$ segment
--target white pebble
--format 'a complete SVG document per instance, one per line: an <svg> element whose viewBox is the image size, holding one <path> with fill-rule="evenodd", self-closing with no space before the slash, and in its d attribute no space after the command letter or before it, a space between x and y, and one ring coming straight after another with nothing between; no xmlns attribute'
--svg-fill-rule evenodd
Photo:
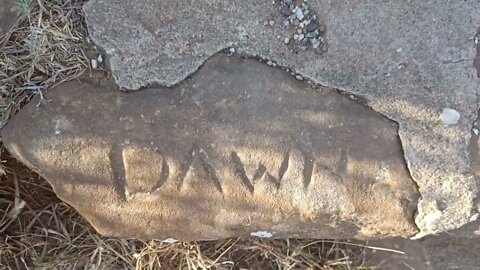
<svg viewBox="0 0 480 270"><path fill-rule="evenodd" d="M98 63L96 59L91 59L91 65L92 69L97 69L98 67Z"/></svg>
<svg viewBox="0 0 480 270"><path fill-rule="evenodd" d="M440 116L441 121L446 125L453 125L457 124L460 118L460 113L457 111L453 109L449 108L444 108Z"/></svg>
<svg viewBox="0 0 480 270"><path fill-rule="evenodd" d="M97 60L100 64L101 63L103 62L103 58L101 54L99 54L97 58Z"/></svg>
<svg viewBox="0 0 480 270"><path fill-rule="evenodd" d="M178 240L172 238L168 238L164 240L163 239L162 243L172 244L178 242Z"/></svg>
<svg viewBox="0 0 480 270"><path fill-rule="evenodd" d="M303 40L305 37L305 35L304 34L300 34L298 38L299 41Z"/></svg>
<svg viewBox="0 0 480 270"><path fill-rule="evenodd" d="M265 231L256 231L258 232L253 232L249 234L252 236L254 236L262 238L269 238L273 236L273 234L269 232Z"/></svg>
<svg viewBox="0 0 480 270"><path fill-rule="evenodd" d="M274 20L270 20L269 23L270 26L272 26L276 23L275 22Z"/></svg>
<svg viewBox="0 0 480 270"><path fill-rule="evenodd" d="M285 39L284 37L284 43L287 44L290 42L290 38L286 37Z"/></svg>
<svg viewBox="0 0 480 270"><path fill-rule="evenodd" d="M300 20L303 20L304 19L304 15L302 10L298 8L297 9L295 12L296 17Z"/></svg>
<svg viewBox="0 0 480 270"><path fill-rule="evenodd" d="M303 81L303 77L299 75L298 74L295 78L300 81Z"/></svg>
<svg viewBox="0 0 480 270"><path fill-rule="evenodd" d="M474 134L478 136L479 134L479 130L477 128L473 128L472 130Z"/></svg>
<svg viewBox="0 0 480 270"><path fill-rule="evenodd" d="M232 46L229 50L230 54L234 54L236 51L237 50L233 47Z"/></svg>
<svg viewBox="0 0 480 270"><path fill-rule="evenodd" d="M273 62L269 60L267 63L267 65L272 66L273 64Z"/></svg>

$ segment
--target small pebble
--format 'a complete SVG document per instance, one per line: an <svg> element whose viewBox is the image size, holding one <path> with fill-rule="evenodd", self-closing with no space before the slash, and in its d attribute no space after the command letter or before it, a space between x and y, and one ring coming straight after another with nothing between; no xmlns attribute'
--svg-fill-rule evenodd
<svg viewBox="0 0 480 270"><path fill-rule="evenodd" d="M295 13L296 17L300 20L303 20L304 19L304 15L302 9L297 9Z"/></svg>
<svg viewBox="0 0 480 270"><path fill-rule="evenodd" d="M316 49L320 47L321 43L317 40L313 41L315 42L312 42L313 47Z"/></svg>
<svg viewBox="0 0 480 270"><path fill-rule="evenodd" d="M291 39L287 37L285 38L284 39L284 43L287 44L288 44L290 40Z"/></svg>
<svg viewBox="0 0 480 270"><path fill-rule="evenodd" d="M474 134L478 136L479 134L479 130L477 128L473 128L473 130L472 130Z"/></svg>
<svg viewBox="0 0 480 270"><path fill-rule="evenodd" d="M457 111L453 109L449 108L444 108L440 116L441 121L446 125L453 125L457 124L460 118L460 113Z"/></svg>
<svg viewBox="0 0 480 270"><path fill-rule="evenodd" d="M301 34L298 36L298 40L301 41L305 38L305 35L304 34Z"/></svg>
<svg viewBox="0 0 480 270"><path fill-rule="evenodd" d="M92 69L97 69L98 67L98 63L96 59L91 59L91 65Z"/></svg>
<svg viewBox="0 0 480 270"><path fill-rule="evenodd" d="M270 26L272 26L276 23L275 22L274 20L270 20L269 23Z"/></svg>
<svg viewBox="0 0 480 270"><path fill-rule="evenodd" d="M267 65L272 66L273 64L273 62L269 60L267 63Z"/></svg>
<svg viewBox="0 0 480 270"><path fill-rule="evenodd" d="M315 21L311 21L307 26L307 30L310 32L312 32L318 29L319 27L318 23Z"/></svg>
<svg viewBox="0 0 480 270"><path fill-rule="evenodd" d="M288 6L283 6L280 11L281 14L288 17L289 16L293 14L293 13Z"/></svg>
<svg viewBox="0 0 480 270"><path fill-rule="evenodd" d="M319 25L318 29L320 32L321 33L325 33L326 31L326 26L324 25Z"/></svg>
<svg viewBox="0 0 480 270"><path fill-rule="evenodd" d="M303 81L303 77L299 75L298 74L295 78L300 81Z"/></svg>
<svg viewBox="0 0 480 270"><path fill-rule="evenodd" d="M295 5L298 7L302 6L304 4L304 0L294 0Z"/></svg>
<svg viewBox="0 0 480 270"><path fill-rule="evenodd" d="M178 240L172 238L168 238L164 240L163 239L162 243L171 244L178 242Z"/></svg>
<svg viewBox="0 0 480 270"><path fill-rule="evenodd" d="M264 21L263 24L265 26L266 26L270 23L268 21Z"/></svg>

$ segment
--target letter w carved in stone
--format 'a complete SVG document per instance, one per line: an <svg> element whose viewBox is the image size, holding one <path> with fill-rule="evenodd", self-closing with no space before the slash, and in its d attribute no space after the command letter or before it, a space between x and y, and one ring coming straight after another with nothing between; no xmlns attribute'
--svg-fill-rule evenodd
<svg viewBox="0 0 480 270"><path fill-rule="evenodd" d="M264 185L274 186L278 190L286 172L288 168L289 160L289 153L287 152L283 157L281 163L277 165L275 169L277 172L272 173L267 170L266 166L254 158L246 159L244 157L243 161L237 153L233 151L230 156L231 160L234 165L235 173L240 179L245 187L252 193L255 191L255 188ZM248 167L252 168L252 164L254 169L253 173L246 172ZM251 164L248 164L249 161ZM250 178L248 175L250 174Z"/></svg>

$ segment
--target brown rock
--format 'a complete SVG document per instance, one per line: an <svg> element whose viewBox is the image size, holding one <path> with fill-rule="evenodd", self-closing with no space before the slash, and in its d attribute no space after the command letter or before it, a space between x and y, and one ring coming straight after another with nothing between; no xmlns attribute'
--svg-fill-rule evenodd
<svg viewBox="0 0 480 270"><path fill-rule="evenodd" d="M305 0L294 0L294 2L297 7L301 7L304 1Z"/></svg>
<svg viewBox="0 0 480 270"><path fill-rule="evenodd" d="M3 141L11 153L47 179L60 197L72 205L104 235L191 240L242 236L328 238L377 238L385 236L412 236L418 231L413 222L418 194L414 183L408 174L397 134L397 125L369 109L329 89L314 89L282 72L252 60L218 56L210 60L192 77L174 88L155 88L129 93L117 91L111 82L71 82L63 84L47 93L51 102L37 108L35 101L29 104L11 120L2 132Z"/></svg>
<svg viewBox="0 0 480 270"><path fill-rule="evenodd" d="M0 0L0 37L1 37L7 33L11 28L15 22L16 20L16 15L12 10L13 7L15 3L15 0Z"/></svg>

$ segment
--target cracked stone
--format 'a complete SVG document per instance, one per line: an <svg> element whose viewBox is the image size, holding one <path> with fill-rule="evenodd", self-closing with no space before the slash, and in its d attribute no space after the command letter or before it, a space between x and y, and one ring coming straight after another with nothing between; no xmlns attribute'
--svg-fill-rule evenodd
<svg viewBox="0 0 480 270"><path fill-rule="evenodd" d="M242 236L320 238L379 238L389 236L411 237L418 232L413 220L419 194L408 172L397 133L398 125L370 109L330 89L311 87L280 70L254 60L220 55L212 58L193 76L172 89L158 87L131 93L120 92L111 82L74 81L62 84L47 93L49 104L37 107L35 102L28 103L2 130L3 143L12 154L48 180L59 197L73 206L102 234L129 237L188 240L199 240Z"/></svg>
<svg viewBox="0 0 480 270"><path fill-rule="evenodd" d="M118 0L91 0L85 6L87 23L94 42L107 50L116 49L110 60L112 71L117 83L124 89L135 89L154 84L173 86L194 72L211 56L235 43L240 54L262 57L287 67L318 84L333 87L362 98L376 111L399 123L399 132L409 170L421 193L416 223L424 235L455 229L470 221L477 211L473 203L477 193L477 186L471 174L467 148L478 105L478 78L471 60L476 56L474 39L480 22L480 1L415 0L407 3L391 0L373 3L349 1L337 2L322 0L311 2L308 8L318 14L319 23L328 29L325 42L328 46L321 55L311 50L291 50L274 37L284 35L285 29L260 27L257 22L280 16L279 7L268 1L247 2L238 0L198 2L172 0L166 1L143 0L127 2ZM444 108L455 108L462 117L456 126L445 126L438 117ZM441 201L440 217L434 223L428 222L430 206ZM198 10L191 16L182 16L183 10ZM150 33L159 27L164 35L157 37ZM195 37L200 32L203 38ZM397 68L400 62L403 68Z"/></svg>

